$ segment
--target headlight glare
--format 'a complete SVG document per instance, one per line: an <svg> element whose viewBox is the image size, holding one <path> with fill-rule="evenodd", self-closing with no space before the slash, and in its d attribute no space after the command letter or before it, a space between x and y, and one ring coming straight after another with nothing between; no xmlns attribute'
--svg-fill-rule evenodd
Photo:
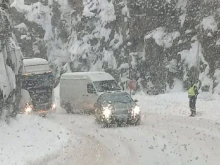
<svg viewBox="0 0 220 165"><path fill-rule="evenodd" d="M140 107L136 106L132 109L132 114L135 118L135 116L140 114Z"/></svg>
<svg viewBox="0 0 220 165"><path fill-rule="evenodd" d="M103 114L106 119L110 119L110 118L112 114L112 108L109 106L105 107L103 107Z"/></svg>
<svg viewBox="0 0 220 165"><path fill-rule="evenodd" d="M26 105L24 110L26 114L30 113L33 109L31 105L28 104Z"/></svg>
<svg viewBox="0 0 220 165"><path fill-rule="evenodd" d="M55 110L56 108L56 104L54 102L52 105L52 110Z"/></svg>

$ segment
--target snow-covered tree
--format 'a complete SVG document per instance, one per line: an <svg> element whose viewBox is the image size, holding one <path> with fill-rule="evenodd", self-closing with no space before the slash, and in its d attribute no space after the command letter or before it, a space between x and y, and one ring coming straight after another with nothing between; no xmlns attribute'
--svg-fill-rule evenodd
<svg viewBox="0 0 220 165"><path fill-rule="evenodd" d="M198 67L200 71L200 79L203 83L202 89L208 91L215 91L218 85L216 61L219 61L219 24L220 20L219 11L220 5L218 0L136 0L67 0L63 1L59 0L45 2L41 1L29 0L24 8L20 7L24 5L12 4L17 10L16 18L14 16L14 22L22 20L23 24L16 23L16 30L19 30L18 37L23 39L20 41L31 46L23 47L24 53L36 55L43 54L47 54L48 58L60 72L63 65L68 66L69 71L85 71L104 70L112 74L119 81L124 82L129 78L137 80L144 89L146 91L153 94L163 92L175 87L176 82L182 82L184 87L187 88L190 79L197 79L198 75ZM199 54L200 66L199 68L197 59ZM36 23L28 24L27 21ZM29 42L30 37L34 39ZM21 19L25 16L25 21Z"/></svg>

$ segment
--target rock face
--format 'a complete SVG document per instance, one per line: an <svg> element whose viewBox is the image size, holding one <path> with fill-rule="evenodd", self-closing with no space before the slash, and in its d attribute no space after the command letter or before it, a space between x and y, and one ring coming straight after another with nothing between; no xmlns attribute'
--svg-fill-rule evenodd
<svg viewBox="0 0 220 165"><path fill-rule="evenodd" d="M219 34L220 10L220 2L216 0L211 1L191 0L161 0L157 1L153 0L141 0L137 1L129 0L71 0L43 1L25 0L26 5L14 5L14 13L18 12L14 18L15 25L22 21L26 26L23 32L19 31L15 34L21 38L19 42L29 44L31 49L23 48L24 53L28 56L44 56L50 60L54 65L55 70L59 73L64 64L67 69L71 71L85 71L104 70L110 73L119 81L124 82L128 79L134 79L138 81L141 89L150 94L157 94L169 91L177 91L187 89L189 80L194 81L199 78L202 82L202 90L219 93L220 91L219 69L220 57L219 52L220 38ZM40 19L32 19L35 17Z"/></svg>

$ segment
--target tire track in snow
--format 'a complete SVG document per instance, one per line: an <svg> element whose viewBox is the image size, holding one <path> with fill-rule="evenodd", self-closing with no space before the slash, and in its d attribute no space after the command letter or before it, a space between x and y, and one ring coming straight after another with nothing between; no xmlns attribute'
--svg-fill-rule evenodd
<svg viewBox="0 0 220 165"><path fill-rule="evenodd" d="M206 165L218 165L220 161L220 132L219 134L220 126L218 123L205 118L198 117L190 118L187 116L176 116L171 113L154 113L151 109L151 113L147 113L147 110L143 110L143 120L141 125L136 127L116 128L102 129L99 125L95 124L93 116L67 115L56 115L54 119L50 119L55 122L59 122L71 131L73 139L81 138L81 143L78 142L74 149L70 147L59 153L61 155L59 159L56 159L47 164L52 165L56 165L60 164L71 165L76 163L80 165L87 165L88 163L96 165L102 164L103 165L131 165L135 164L140 165L157 165ZM160 103L157 99L157 104L150 103L165 109L167 105L163 99ZM173 109L177 108L177 105L182 106L177 102L173 101L172 104L169 104L169 108ZM101 159L96 159L96 153L99 153ZM185 105L183 111L188 107Z"/></svg>

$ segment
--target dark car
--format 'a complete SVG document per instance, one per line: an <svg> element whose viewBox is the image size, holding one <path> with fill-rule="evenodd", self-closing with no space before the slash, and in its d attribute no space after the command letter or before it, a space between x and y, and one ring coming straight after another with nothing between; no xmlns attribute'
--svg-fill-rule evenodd
<svg viewBox="0 0 220 165"><path fill-rule="evenodd" d="M96 122L100 123L103 127L108 127L114 124L126 124L139 125L141 120L141 113L140 109L137 105L136 103L137 101L132 99L130 95L128 93L124 92L112 92L110 93L109 92L102 94L98 99L96 104L95 105L95 110Z"/></svg>

